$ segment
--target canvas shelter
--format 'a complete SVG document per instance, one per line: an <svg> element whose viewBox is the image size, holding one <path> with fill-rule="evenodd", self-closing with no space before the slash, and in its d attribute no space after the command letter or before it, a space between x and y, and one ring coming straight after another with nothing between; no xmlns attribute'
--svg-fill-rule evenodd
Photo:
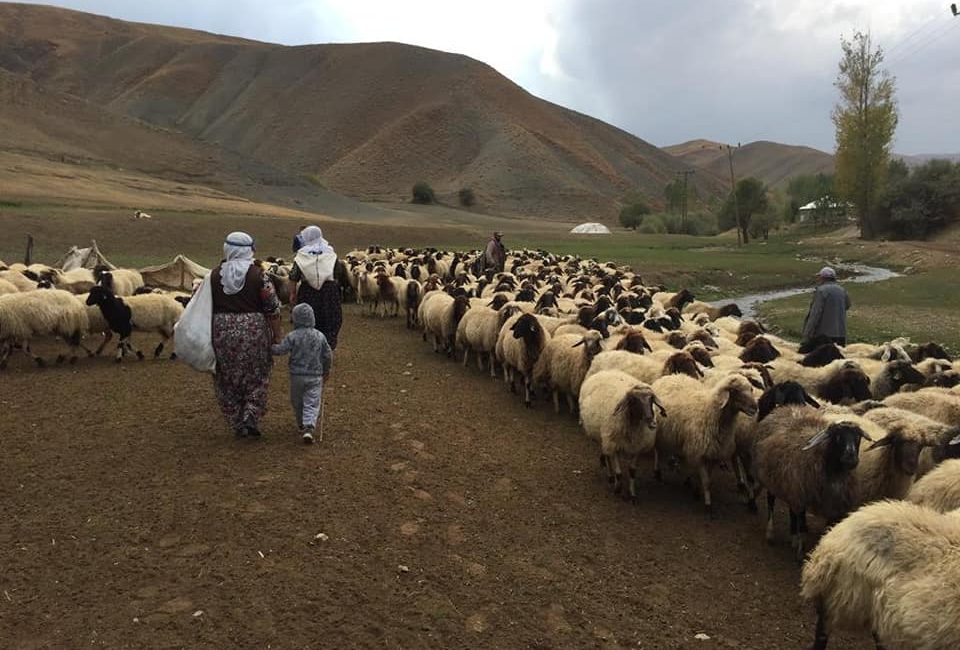
<svg viewBox="0 0 960 650"><path fill-rule="evenodd" d="M111 270L116 268L100 251L95 240L93 240L90 247L86 248L80 248L76 246L72 246L54 265L64 271L68 271L80 268L84 268L92 270L98 266L105 266Z"/></svg>
<svg viewBox="0 0 960 650"><path fill-rule="evenodd" d="M140 272L145 283L150 286L190 291L194 279L201 279L210 273L209 269L191 260L182 254L178 254L171 262L165 264L143 268Z"/></svg>

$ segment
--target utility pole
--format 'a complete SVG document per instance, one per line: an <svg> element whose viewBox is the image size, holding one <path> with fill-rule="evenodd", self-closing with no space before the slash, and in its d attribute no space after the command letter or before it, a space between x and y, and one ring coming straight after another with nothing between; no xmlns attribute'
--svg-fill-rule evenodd
<svg viewBox="0 0 960 650"><path fill-rule="evenodd" d="M733 148L730 144L726 145L727 150L732 192L733 194L735 214L735 221L737 233L738 246L742 245L741 228L740 215L739 211L738 198L736 190L736 184L733 165ZM738 150L740 147L740 143L738 143Z"/></svg>
<svg viewBox="0 0 960 650"><path fill-rule="evenodd" d="M688 206L688 180L689 176L695 174L695 170L687 170L676 173L678 176L683 175L683 194L681 200L681 230L685 230L685 224L687 216Z"/></svg>

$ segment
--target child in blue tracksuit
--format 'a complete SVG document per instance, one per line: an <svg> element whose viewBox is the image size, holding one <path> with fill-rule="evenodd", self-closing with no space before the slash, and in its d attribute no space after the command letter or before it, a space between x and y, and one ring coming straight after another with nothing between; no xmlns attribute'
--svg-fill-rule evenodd
<svg viewBox="0 0 960 650"><path fill-rule="evenodd" d="M300 433L304 442L310 444L314 442L315 431L319 418L321 426L318 439L323 440L322 425L322 393L324 381L328 378L332 366L333 352L325 336L315 328L315 318L313 310L309 304L302 303L295 306L292 311L292 318L295 329L284 338L281 343L272 346L272 354L277 355L290 354L289 364L291 400Z"/></svg>

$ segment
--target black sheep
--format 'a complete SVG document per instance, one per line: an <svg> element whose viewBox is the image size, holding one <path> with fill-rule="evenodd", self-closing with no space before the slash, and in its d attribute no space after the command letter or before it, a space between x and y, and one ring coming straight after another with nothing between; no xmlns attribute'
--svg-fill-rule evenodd
<svg viewBox="0 0 960 650"><path fill-rule="evenodd" d="M116 363L120 363L123 357L127 351L135 353L139 360L143 360L144 356L142 352L134 348L129 340L133 329L131 309L122 299L114 295L108 287L102 284L92 287L85 304L98 306L111 331L119 335L120 339L117 345ZM101 278L105 277L111 275L105 272Z"/></svg>

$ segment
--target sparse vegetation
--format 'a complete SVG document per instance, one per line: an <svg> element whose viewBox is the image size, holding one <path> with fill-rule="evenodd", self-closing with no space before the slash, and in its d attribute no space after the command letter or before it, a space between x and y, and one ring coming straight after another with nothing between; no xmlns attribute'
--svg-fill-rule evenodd
<svg viewBox="0 0 960 650"><path fill-rule="evenodd" d="M458 199L461 206L466 207L471 207L476 204L476 199L474 191L468 187L466 188L461 188L458 193Z"/></svg>
<svg viewBox="0 0 960 650"><path fill-rule="evenodd" d="M22 202L15 201L5 200L0 199L0 208L18 208L23 206Z"/></svg>
<svg viewBox="0 0 960 650"><path fill-rule="evenodd" d="M416 204L432 204L436 202L434 192L431 186L427 183L423 181L419 181L412 187L412 202Z"/></svg>

